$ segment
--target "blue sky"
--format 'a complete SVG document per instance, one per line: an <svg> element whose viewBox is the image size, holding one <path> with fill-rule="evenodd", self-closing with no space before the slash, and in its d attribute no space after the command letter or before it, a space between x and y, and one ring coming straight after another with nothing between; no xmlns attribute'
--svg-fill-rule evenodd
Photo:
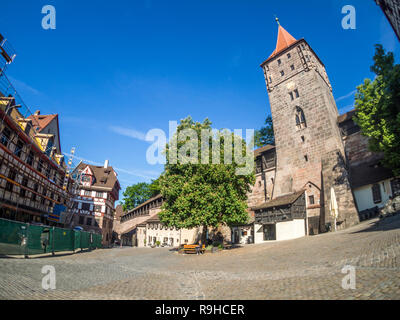
<svg viewBox="0 0 400 320"><path fill-rule="evenodd" d="M2 3L0 18L0 32L10 40L18 54L13 64L9 66L7 73L32 112L40 108L42 113L56 113L60 114L61 144L64 153L69 153L72 146L76 147L76 156L100 164L106 159L116 168L123 188L131 184L156 178L162 170L162 165L152 166L146 163L146 153L149 143L142 138L149 129L160 128L168 132L168 121L181 119L189 115L199 122L208 117L216 128L243 129L261 127L270 110L263 74L259 66L274 50L277 36L277 26L273 15L278 16L283 27L296 38L305 38L324 63L333 87L333 91L340 113L348 111L353 104L353 90L367 77L372 77L370 70L375 43L382 43L387 50L394 51L398 62L399 44L387 20L373 0L327 1L307 0L303 1L193 0L78 1L72 0L15 0ZM45 30L41 28L42 6L52 4L56 9L56 30ZM341 26L342 6L352 4L356 9L356 30L344 30Z"/></svg>

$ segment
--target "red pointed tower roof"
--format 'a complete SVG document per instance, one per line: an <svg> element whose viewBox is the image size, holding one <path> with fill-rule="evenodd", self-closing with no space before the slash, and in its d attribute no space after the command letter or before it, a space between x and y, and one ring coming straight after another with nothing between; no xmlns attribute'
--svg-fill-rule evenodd
<svg viewBox="0 0 400 320"><path fill-rule="evenodd" d="M268 59L268 60L275 56L279 53L287 48L297 41L294 37L287 32L281 25L279 25L278 34L278 36L276 48L269 58Z"/></svg>

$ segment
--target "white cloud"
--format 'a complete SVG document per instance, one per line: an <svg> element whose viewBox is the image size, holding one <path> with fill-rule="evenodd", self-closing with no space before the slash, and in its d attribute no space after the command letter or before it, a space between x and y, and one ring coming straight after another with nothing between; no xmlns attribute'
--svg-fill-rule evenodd
<svg viewBox="0 0 400 320"><path fill-rule="evenodd" d="M155 171L141 170L132 169L128 170L123 168L113 167L116 172L118 173L122 173L133 176L148 180L155 179L160 175L160 173ZM91 160L76 156L68 153L64 153L65 156L85 162L85 163L97 166L103 166L104 164L105 163L101 163Z"/></svg>
<svg viewBox="0 0 400 320"><path fill-rule="evenodd" d="M341 107L339 108L340 114L343 114L353 109L354 109L354 105L346 105L348 106Z"/></svg>
<svg viewBox="0 0 400 320"><path fill-rule="evenodd" d="M109 129L114 132L118 134L143 141L146 141L145 136L146 138L146 134L142 132L138 131L134 129L125 128L117 126L110 126Z"/></svg>
<svg viewBox="0 0 400 320"><path fill-rule="evenodd" d="M40 95L41 93L37 90L25 83L10 76L8 76L8 77L15 86L18 92L19 91L26 91L32 93L36 95Z"/></svg>
<svg viewBox="0 0 400 320"><path fill-rule="evenodd" d="M349 93L336 99L336 102L339 102L340 101L348 98L354 96L354 95L357 91L358 90L354 90Z"/></svg>

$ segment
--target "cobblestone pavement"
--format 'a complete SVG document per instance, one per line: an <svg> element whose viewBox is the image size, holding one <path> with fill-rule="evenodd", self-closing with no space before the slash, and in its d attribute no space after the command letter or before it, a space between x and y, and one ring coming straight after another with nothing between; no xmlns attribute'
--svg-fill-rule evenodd
<svg viewBox="0 0 400 320"><path fill-rule="evenodd" d="M273 242L246 246L221 252L199 256L195 255L182 255L165 248L121 248L107 249L62 256L28 259L0 258L0 299L196 299L400 299L400 216L395 216L380 222L375 219L343 231L281 242ZM53 265L56 271L56 289L47 291L41 288L43 274L41 270L44 265ZM345 274L340 272L345 265L356 266L356 289L343 289L341 284Z"/></svg>

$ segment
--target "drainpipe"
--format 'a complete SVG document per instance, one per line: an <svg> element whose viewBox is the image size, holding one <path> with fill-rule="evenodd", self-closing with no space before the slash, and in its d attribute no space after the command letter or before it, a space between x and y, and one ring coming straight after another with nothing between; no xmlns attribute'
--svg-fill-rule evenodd
<svg viewBox="0 0 400 320"><path fill-rule="evenodd" d="M307 205L308 207L307 201L308 197L307 194L307 190L305 193L305 202L306 206L305 211L305 218L306 232L306 236L309 236L309 229L308 220L308 216Z"/></svg>

